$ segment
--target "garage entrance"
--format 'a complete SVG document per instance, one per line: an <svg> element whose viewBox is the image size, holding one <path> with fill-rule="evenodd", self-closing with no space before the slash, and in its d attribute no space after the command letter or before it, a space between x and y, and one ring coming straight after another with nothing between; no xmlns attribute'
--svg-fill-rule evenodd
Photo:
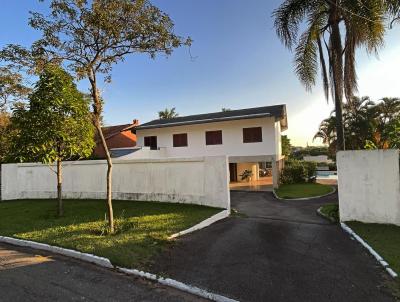
<svg viewBox="0 0 400 302"><path fill-rule="evenodd" d="M230 181L230 190L251 191L272 191L273 187L272 164L271 162L245 162L241 163L229 163Z"/></svg>

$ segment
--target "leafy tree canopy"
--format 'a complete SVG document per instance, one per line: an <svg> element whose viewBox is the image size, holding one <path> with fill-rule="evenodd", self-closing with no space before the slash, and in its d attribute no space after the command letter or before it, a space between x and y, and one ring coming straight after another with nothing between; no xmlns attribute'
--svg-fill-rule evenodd
<svg viewBox="0 0 400 302"><path fill-rule="evenodd" d="M286 136L288 135L282 135L281 138L282 151L282 155L289 156L291 154L291 150L292 146L291 147L290 139Z"/></svg>
<svg viewBox="0 0 400 302"><path fill-rule="evenodd" d="M377 102L372 101L369 97L353 97L352 102L344 104L344 117L345 133L348 149L358 150L356 149L375 148L383 149L390 148L398 148L400 137L399 127L400 113L400 99L396 98L384 98ZM315 134L314 139L321 138L324 144L328 145L331 153L335 153L336 137L335 121L336 117L333 111L331 116L323 120L320 125L318 132Z"/></svg>
<svg viewBox="0 0 400 302"><path fill-rule="evenodd" d="M6 110L7 106L15 101L19 101L25 99L31 90L24 82L22 75L16 72L13 72L10 68L4 67L0 67L0 111Z"/></svg>
<svg viewBox="0 0 400 302"><path fill-rule="evenodd" d="M11 156L13 160L21 162L30 161L39 161L45 163L51 163L76 158L90 156L94 146L94 129L89 108L89 103L82 93L78 91L72 77L60 67L53 65L49 65L42 72L33 92L29 97L29 104L25 106L19 106L14 109L12 120L12 126L18 133L13 144Z"/></svg>

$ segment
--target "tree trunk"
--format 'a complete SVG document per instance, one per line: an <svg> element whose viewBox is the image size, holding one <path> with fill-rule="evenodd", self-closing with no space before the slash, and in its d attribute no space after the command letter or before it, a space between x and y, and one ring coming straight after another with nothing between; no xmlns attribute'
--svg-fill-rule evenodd
<svg viewBox="0 0 400 302"><path fill-rule="evenodd" d="M98 119L97 117L95 121L95 126L99 135L101 139L102 145L106 154L107 164L107 201L108 211L109 229L110 233L114 233L114 218L113 214L112 197L112 161L108 148L106 144L106 141L102 132L101 126L99 117Z"/></svg>
<svg viewBox="0 0 400 302"><path fill-rule="evenodd" d="M58 208L58 216L60 217L64 215L63 205L62 194L62 162L59 160L57 160L57 190Z"/></svg>
<svg viewBox="0 0 400 302"><path fill-rule="evenodd" d="M336 122L337 147L337 151L345 150L345 141L344 134L343 115L342 111L343 105L343 75L343 50L340 31L339 22L338 9L336 5L332 3L331 11L330 20L332 32L331 33L331 60L334 95Z"/></svg>
<svg viewBox="0 0 400 302"><path fill-rule="evenodd" d="M109 231L111 234L114 233L114 219L112 201L112 166L113 168L111 156L109 151L102 131L101 124L102 103L98 92L95 73L92 70L89 74L89 80L91 84L91 92L93 101L94 119L94 124L96 128L106 155L107 165L107 181L106 185L107 195L108 217L109 227Z"/></svg>

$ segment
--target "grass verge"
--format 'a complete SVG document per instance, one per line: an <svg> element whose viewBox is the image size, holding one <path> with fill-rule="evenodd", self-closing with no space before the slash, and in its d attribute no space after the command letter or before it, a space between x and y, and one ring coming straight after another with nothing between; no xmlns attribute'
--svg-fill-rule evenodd
<svg viewBox="0 0 400 302"><path fill-rule="evenodd" d="M130 201L113 201L116 227L116 234L106 236L107 224L105 220L106 204L103 200L64 200L65 212L64 217L56 217L56 200L19 200L17 201L0 202L0 235L29 240L72 249L109 258L113 264L126 267L145 268L158 253L170 243L168 237L173 234L188 228L221 211L221 209L194 205L165 203Z"/></svg>
<svg viewBox="0 0 400 302"><path fill-rule="evenodd" d="M400 226L380 224L367 224L359 222L352 222L345 222L351 228L364 240L379 254L388 262L391 268L400 274Z"/></svg>
<svg viewBox="0 0 400 302"><path fill-rule="evenodd" d="M333 221L338 222L339 222L339 207L337 203L333 203L331 204L327 204L321 207L320 210L322 214L326 216Z"/></svg>
<svg viewBox="0 0 400 302"><path fill-rule="evenodd" d="M313 197L327 194L333 191L332 186L324 185L316 183L303 183L301 184L283 184L277 189L275 191L278 197L288 199L302 198Z"/></svg>

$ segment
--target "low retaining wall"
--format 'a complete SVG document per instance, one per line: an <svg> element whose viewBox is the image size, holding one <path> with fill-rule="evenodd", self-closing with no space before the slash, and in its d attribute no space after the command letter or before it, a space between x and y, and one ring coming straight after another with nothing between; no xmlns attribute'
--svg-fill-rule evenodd
<svg viewBox="0 0 400 302"><path fill-rule="evenodd" d="M358 150L356 151L340 151L337 155L339 203L340 215L341 221L349 221L354 220L366 223L379 223L400 225L400 185L399 162L399 150Z"/></svg>
<svg viewBox="0 0 400 302"><path fill-rule="evenodd" d="M229 180L228 161L226 156L216 156L212 157L123 160L113 160L113 199L171 202L197 204L230 209ZM54 172L54 167L35 163L26 163L22 164L2 164L1 175L2 180L1 189L2 200L27 199L39 199L56 198L56 176ZM86 199L106 199L106 161L97 160L95 161L80 161L63 163L63 198Z"/></svg>

